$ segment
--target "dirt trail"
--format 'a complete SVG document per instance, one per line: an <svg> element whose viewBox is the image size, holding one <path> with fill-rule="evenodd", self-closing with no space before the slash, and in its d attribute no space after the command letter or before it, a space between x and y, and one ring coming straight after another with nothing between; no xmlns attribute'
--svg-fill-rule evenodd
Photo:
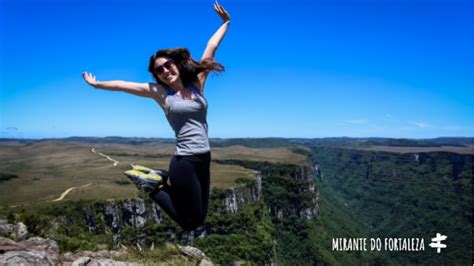
<svg viewBox="0 0 474 266"><path fill-rule="evenodd" d="M65 196L73 190L77 188L87 187L88 186L92 185L92 183L88 183L90 184L83 185L81 186L68 188L67 190L62 193L60 197L54 200L51 200L54 202L63 200Z"/></svg>
<svg viewBox="0 0 474 266"><path fill-rule="evenodd" d="M64 191L59 198L52 200L52 202L55 202L63 200L71 191L75 189L80 188L86 187L91 185L94 183L88 183L88 184L80 186L75 187L71 187ZM95 151L95 147L90 150L94 153L106 158L114 163L113 166L117 166L119 163L119 161L113 159L109 156L102 153L99 153ZM26 203L26 205L24 204L21 205L26 206L30 205L30 203ZM18 205L12 205L9 207L16 207L20 205Z"/></svg>
<svg viewBox="0 0 474 266"><path fill-rule="evenodd" d="M113 162L114 162L113 166L117 166L119 163L119 161L113 159L109 156L102 153L99 153L95 151L95 148L93 148L90 150L94 153L102 156Z"/></svg>
<svg viewBox="0 0 474 266"><path fill-rule="evenodd" d="M94 183L88 183L88 184L80 186L75 187L71 187L64 191L59 198L52 200L52 202L55 202L63 200L71 191L75 189L80 188L86 187L91 185ZM114 163L113 166L117 166L119 163L119 161L113 159L109 156L102 153L99 153L95 151L95 147L90 150L94 153L106 158ZM16 207L20 205L18 205L12 205L9 207ZM26 205L24 204L22 204L23 206L29 205L31 204L27 203Z"/></svg>
<svg viewBox="0 0 474 266"><path fill-rule="evenodd" d="M63 192L59 198L52 200L54 202L60 201L64 199L71 191L77 188L87 187L93 184L91 183L88 184L84 185L81 186L68 188L67 190ZM102 153L99 153L95 151L95 147L90 150L94 153L104 157L113 162L114 162L113 166L117 166L119 163L119 161L113 159L109 156Z"/></svg>

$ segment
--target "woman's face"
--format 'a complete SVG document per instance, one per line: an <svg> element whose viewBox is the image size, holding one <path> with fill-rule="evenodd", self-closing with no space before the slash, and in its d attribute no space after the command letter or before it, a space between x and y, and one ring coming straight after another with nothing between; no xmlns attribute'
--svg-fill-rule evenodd
<svg viewBox="0 0 474 266"><path fill-rule="evenodd" d="M169 85L179 80L180 76L179 71L176 64L175 63L171 58L165 57L160 57L156 59L154 66L154 72L162 82L168 85Z"/></svg>

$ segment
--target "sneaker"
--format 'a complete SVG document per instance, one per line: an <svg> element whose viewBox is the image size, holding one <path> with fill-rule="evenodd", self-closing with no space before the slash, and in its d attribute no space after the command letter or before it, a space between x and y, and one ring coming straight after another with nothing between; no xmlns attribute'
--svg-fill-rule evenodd
<svg viewBox="0 0 474 266"><path fill-rule="evenodd" d="M155 170L152 169L141 165L134 164L130 164L130 168L131 166L132 170L135 170L140 171L145 173L149 173Z"/></svg>
<svg viewBox="0 0 474 266"><path fill-rule="evenodd" d="M157 189L160 189L163 185L163 179L160 175L153 173L145 173L140 171L134 170L129 170L123 173L130 179L131 180L132 180L139 189L149 193Z"/></svg>
<svg viewBox="0 0 474 266"><path fill-rule="evenodd" d="M160 169L158 170L152 169L148 167L140 165L134 164L130 164L130 165L133 171L134 170L142 172L146 174L153 174L158 175L162 177L164 183L166 183L168 179L168 172L164 170Z"/></svg>

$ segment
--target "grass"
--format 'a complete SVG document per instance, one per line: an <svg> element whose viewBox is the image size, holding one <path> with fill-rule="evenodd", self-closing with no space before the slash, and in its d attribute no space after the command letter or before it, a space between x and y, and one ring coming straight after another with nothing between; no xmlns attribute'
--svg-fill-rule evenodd
<svg viewBox="0 0 474 266"><path fill-rule="evenodd" d="M300 165L305 165L307 159L303 155L294 153L288 149L284 148L251 148L235 145L237 146L233 146L222 148L213 148L212 153L213 159L219 159L224 160L228 159L245 160L266 161L274 163L280 162L281 163L286 163Z"/></svg>
<svg viewBox="0 0 474 266"><path fill-rule="evenodd" d="M244 168L240 166L232 165L222 165L211 162L211 187L224 188L228 188L233 186L236 179L241 178L245 178L254 179L256 171L249 169Z"/></svg>
<svg viewBox="0 0 474 266"><path fill-rule="evenodd" d="M190 259L184 257L176 246L168 243L163 243L165 244L158 245L152 250L148 249L141 251L134 249L129 250L126 254L114 258L118 261L132 261L136 263L142 263L146 265L174 265L191 266L196 265L198 261Z"/></svg>
<svg viewBox="0 0 474 266"><path fill-rule="evenodd" d="M168 169L169 160L174 152L174 146L170 145L153 146L112 144L93 145L68 143L59 141L43 141L29 144L13 143L0 143L0 172L15 174L19 177L2 182L0 186L0 203L8 205L33 205L50 202L58 197L66 190L71 187L78 187L92 182L91 186L73 189L63 200L95 199L117 199L134 197L138 195L138 191L133 184L123 184L124 177L123 172L129 169L129 163L135 163L158 169ZM240 159L276 162L289 162L297 164L304 164L304 156L294 153L289 150L281 148L256 149L239 146L212 149L212 159ZM229 188L235 185L234 180L241 178L255 178L255 171L234 165L222 165L211 162L211 187ZM113 166L113 162L106 158L92 152L93 147L97 153L108 155L120 162L117 166Z"/></svg>

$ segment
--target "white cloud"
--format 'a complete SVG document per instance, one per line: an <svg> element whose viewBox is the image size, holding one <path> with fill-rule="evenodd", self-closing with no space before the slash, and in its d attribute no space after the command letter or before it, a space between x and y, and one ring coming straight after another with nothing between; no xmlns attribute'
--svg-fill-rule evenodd
<svg viewBox="0 0 474 266"><path fill-rule="evenodd" d="M422 129L431 127L433 126L425 122L411 121L409 121L408 124L413 125L419 128L423 128Z"/></svg>

